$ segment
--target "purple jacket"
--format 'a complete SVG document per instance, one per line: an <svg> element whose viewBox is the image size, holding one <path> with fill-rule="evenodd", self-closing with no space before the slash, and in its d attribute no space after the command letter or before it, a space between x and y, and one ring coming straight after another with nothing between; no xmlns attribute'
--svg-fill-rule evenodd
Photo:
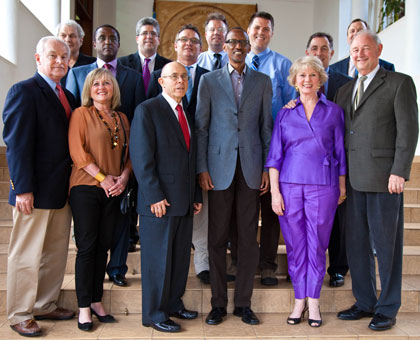
<svg viewBox="0 0 420 340"><path fill-rule="evenodd" d="M279 181L284 183L329 185L334 186L338 185L338 176L346 174L346 158L344 146L344 112L339 106L328 100L322 93L309 122L306 118L303 105L298 97L295 109L281 109L277 115L272 136L270 148L265 167L272 167L279 170Z"/></svg>

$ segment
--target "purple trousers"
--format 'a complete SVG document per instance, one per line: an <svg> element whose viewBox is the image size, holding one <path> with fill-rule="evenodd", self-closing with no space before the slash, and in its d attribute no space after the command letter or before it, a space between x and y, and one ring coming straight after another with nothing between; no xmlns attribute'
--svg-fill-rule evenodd
<svg viewBox="0 0 420 340"><path fill-rule="evenodd" d="M336 186L280 183L280 190L283 196L285 207L284 216L279 216L279 220L286 245L288 264L288 269L293 285L296 299L302 299L307 297L314 298L319 298L322 284L326 271L326 251L328 247L333 222L339 196L339 188Z"/></svg>

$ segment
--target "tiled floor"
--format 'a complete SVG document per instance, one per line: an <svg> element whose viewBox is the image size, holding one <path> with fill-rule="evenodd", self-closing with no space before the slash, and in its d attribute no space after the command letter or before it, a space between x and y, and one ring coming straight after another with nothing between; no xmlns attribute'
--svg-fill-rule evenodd
<svg viewBox="0 0 420 340"><path fill-rule="evenodd" d="M131 339L187 339L191 340L202 339L237 339L262 339L266 340L279 339L307 339L316 340L321 339L338 340L358 339L362 340L373 339L377 340L382 339L420 340L420 326L419 313L400 313L397 318L397 324L392 330L384 332L374 332L367 328L369 318L357 321L342 321L337 319L334 313L323 313L324 324L319 328L310 328L306 321L301 324L293 326L286 324L287 314L269 313L271 314L258 314L261 324L257 326L246 325L238 318L229 313L222 324L215 326L209 326L204 322L206 315L201 314L196 320L188 321L180 320L183 332L172 334L157 332L152 329L141 326L141 314L115 315L119 323L111 324L101 324L94 318L94 330L90 332L84 332L77 329L77 320L63 321L58 322L46 321L39 322L44 332L42 339L76 339L80 340L85 339ZM24 339L11 330L5 316L0 316L0 340Z"/></svg>

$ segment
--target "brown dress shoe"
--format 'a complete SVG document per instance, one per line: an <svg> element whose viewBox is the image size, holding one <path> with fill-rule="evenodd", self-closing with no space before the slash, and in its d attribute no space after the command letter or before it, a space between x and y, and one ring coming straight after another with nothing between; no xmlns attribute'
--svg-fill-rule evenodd
<svg viewBox="0 0 420 340"><path fill-rule="evenodd" d="M11 329L18 333L18 334L22 336L33 337L39 336L42 334L41 329L38 325L35 320L31 319L29 319L22 322L12 325L10 325Z"/></svg>
<svg viewBox="0 0 420 340"><path fill-rule="evenodd" d="M67 320L71 319L75 316L75 312L66 309L60 308L58 308L53 311L47 314L35 316L35 320Z"/></svg>

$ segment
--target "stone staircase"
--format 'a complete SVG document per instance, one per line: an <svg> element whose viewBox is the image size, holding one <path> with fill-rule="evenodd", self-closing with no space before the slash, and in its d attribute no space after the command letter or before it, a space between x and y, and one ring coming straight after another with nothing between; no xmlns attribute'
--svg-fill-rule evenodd
<svg viewBox="0 0 420 340"><path fill-rule="evenodd" d="M403 339L420 340L420 156L413 165L411 180L407 184L405 196L405 229L402 296L402 305L397 318L397 324L392 330L380 333L371 331L367 327L369 320L365 319L358 321L341 321L336 318L336 312L352 305L354 301L351 290L351 276L347 275L345 286L338 288L329 288L327 275L321 294L321 310L323 314L324 325L318 329L312 329L304 321L301 325L291 326L286 324L286 319L293 306L294 296L292 285L285 280L287 269L285 246L280 243L278 249L278 269L279 285L272 287L261 286L258 275L255 279L252 307L261 319L261 325L248 327L230 313L225 322L218 326L210 326L204 323L206 315L211 310L210 303L211 293L210 286L201 284L195 275L191 257L190 275L183 301L187 308L199 311L200 315L198 319L191 321L181 321L184 332L174 334L160 333L141 326L141 281L139 247L137 252L129 254L127 263L129 268L128 275L129 287L120 288L105 280L103 302L106 310L115 315L118 320L118 324L99 324L94 318L95 324L94 331L87 333L77 330L76 320L62 322L40 321L46 339L149 339L166 338L189 339L296 339ZM9 179L4 148L0 148L0 340L20 338L17 334L10 330L6 315L6 283L8 242L12 227L11 209L7 202ZM70 239L66 272L59 301L60 305L77 311L74 274L76 247ZM228 291L230 301L233 300L234 283L229 283ZM228 306L228 312L232 313L233 307L231 301Z"/></svg>

